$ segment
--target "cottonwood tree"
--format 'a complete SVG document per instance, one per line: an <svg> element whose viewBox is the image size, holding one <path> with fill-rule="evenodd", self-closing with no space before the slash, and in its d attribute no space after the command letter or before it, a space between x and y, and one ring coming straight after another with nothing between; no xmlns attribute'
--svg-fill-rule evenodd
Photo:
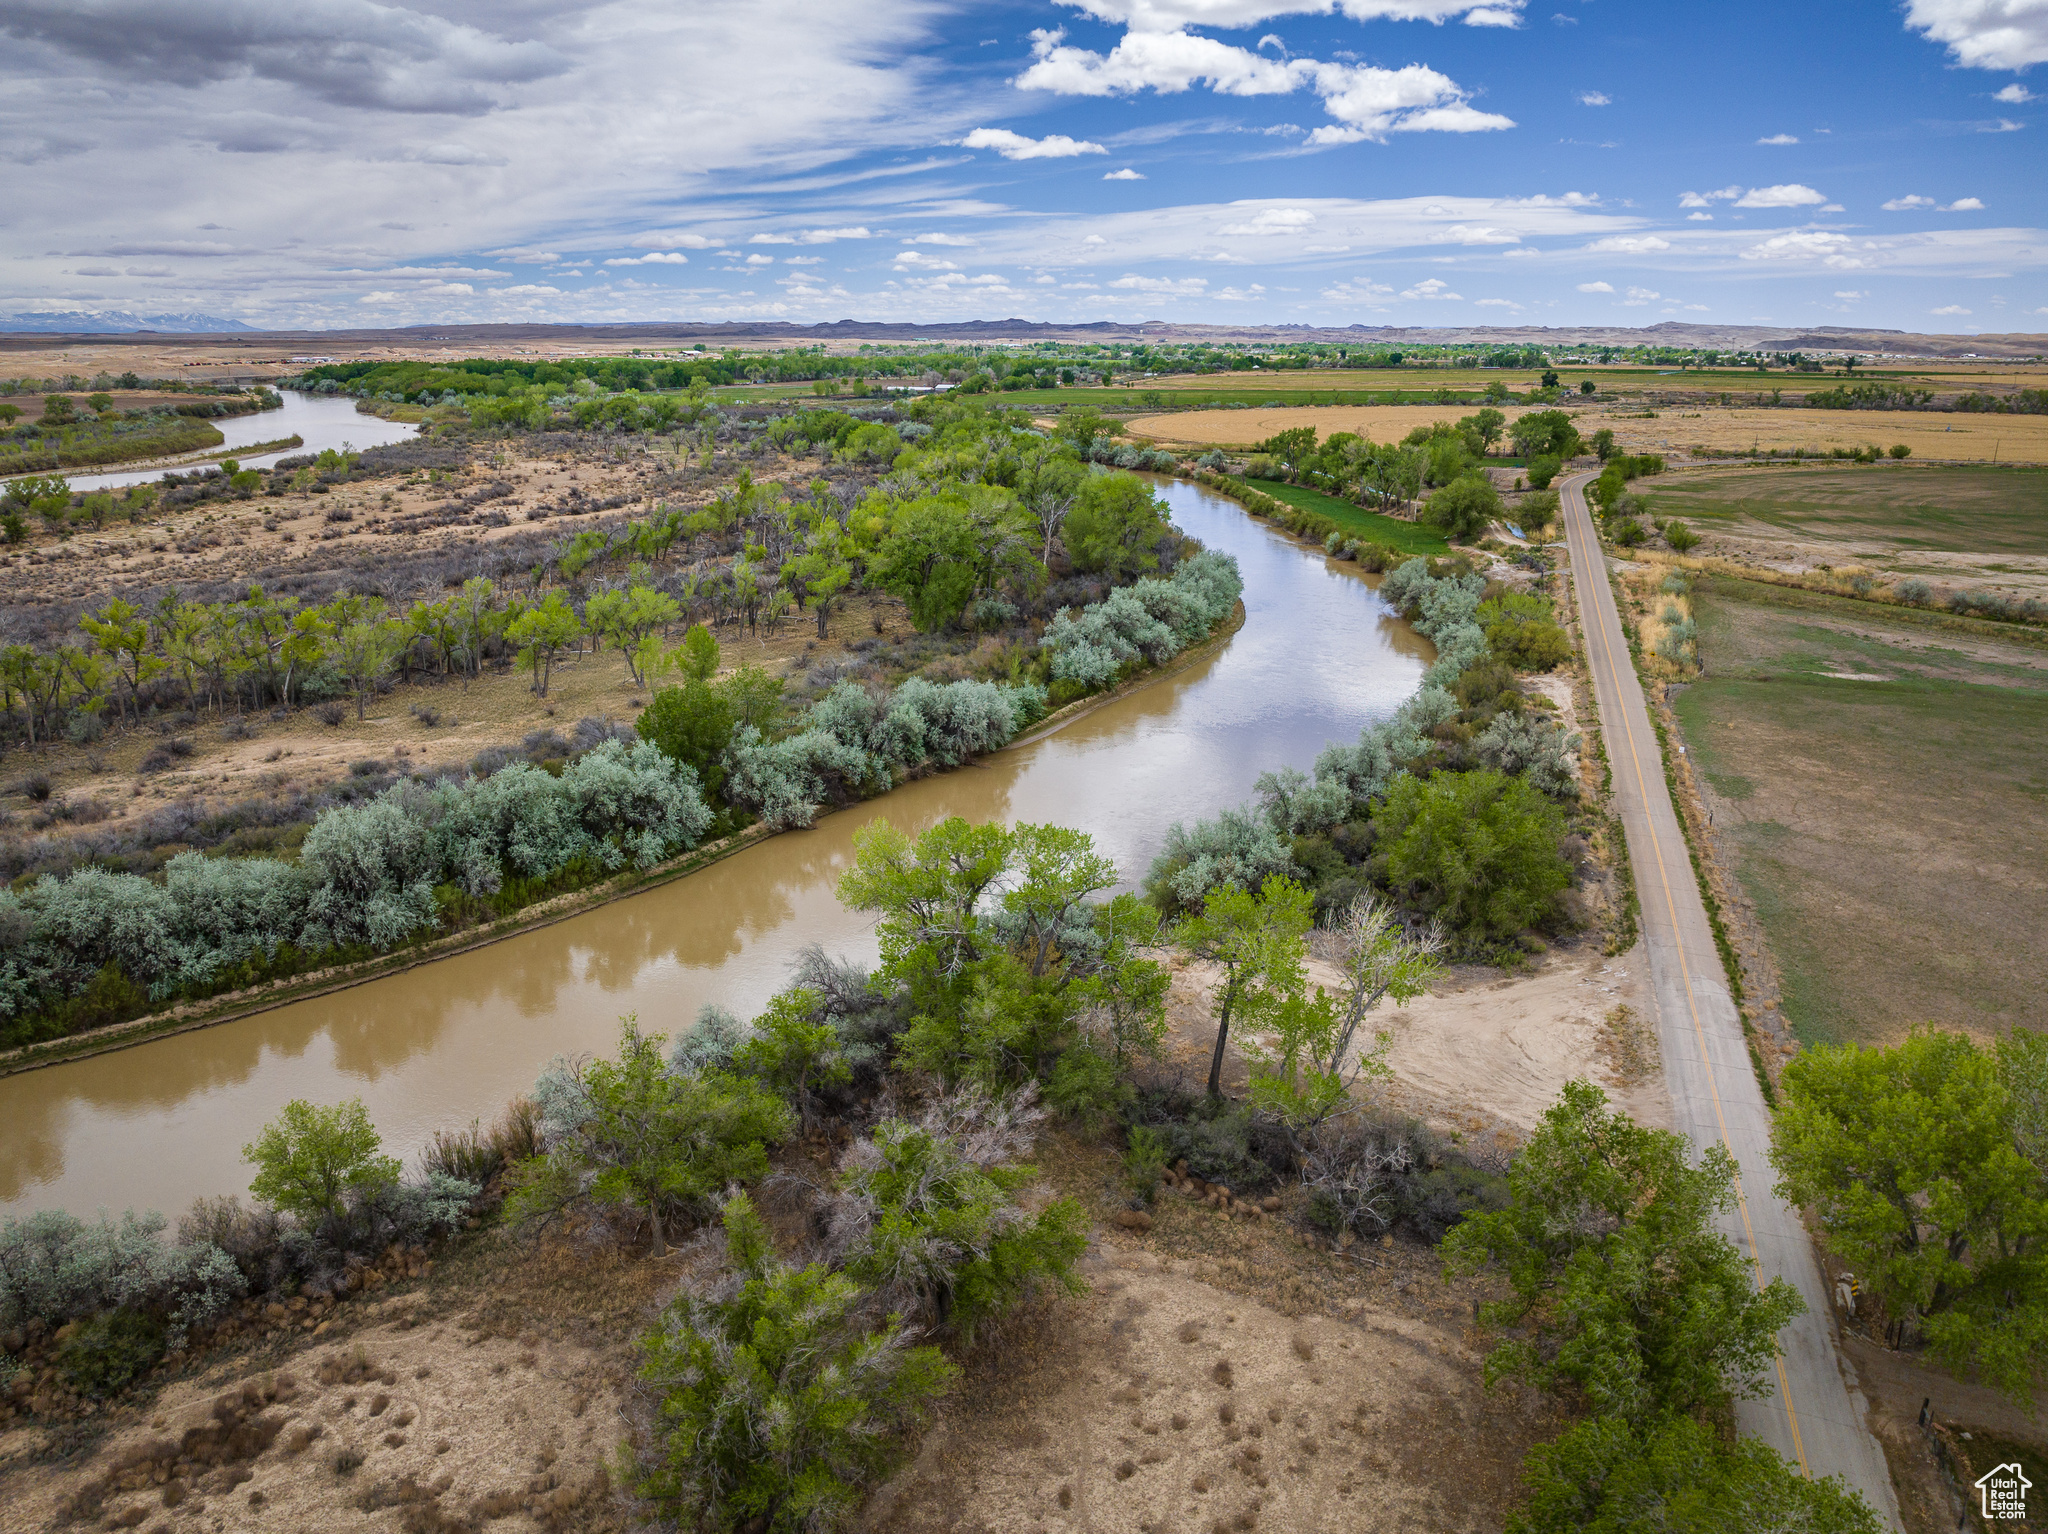
<svg viewBox="0 0 2048 1534"><path fill-rule="evenodd" d="M1989 1053L1961 1034L1922 1029L1888 1049L1849 1045L1805 1050L1786 1067L1772 1153L1784 1197L1818 1211L1829 1243L1853 1268L1868 1293L1894 1315L1911 1319L1952 1367L1974 1368L2015 1399L2026 1403L2048 1346L2048 1182L2044 1182L2044 1087L2048 1087L2048 1050L2039 1034L2016 1031Z"/></svg>
<svg viewBox="0 0 2048 1534"><path fill-rule="evenodd" d="M790 1112L773 1094L751 1080L717 1073L686 1074L669 1071L661 1054L666 1035L642 1035L632 1014L622 1019L618 1060L595 1060L552 1071L536 1087L553 1141L546 1155L521 1166L507 1216L519 1224L543 1223L580 1198L642 1207L650 1219L655 1255L665 1254L668 1215L707 1207L713 1195L731 1183L756 1181L768 1172L766 1145L788 1135Z"/></svg>
<svg viewBox="0 0 2048 1534"><path fill-rule="evenodd" d="M1232 1019L1249 1024L1267 1020L1288 997L1302 995L1307 933L1313 925L1313 894L1292 881L1277 874L1268 876L1257 893L1229 884L1208 891L1202 911L1175 928L1174 940L1195 955L1220 965L1224 973L1216 998L1217 1029L1206 1087L1211 1097L1220 1097L1222 1070Z"/></svg>
<svg viewBox="0 0 2048 1534"><path fill-rule="evenodd" d="M1497 1269L1510 1287L1508 1297L1481 1306L1484 1323L1513 1333L1488 1354L1484 1372L1489 1385L1508 1376L1551 1391L1570 1385L1599 1413L1637 1423L1719 1409L1731 1396L1761 1393L1761 1370L1778 1354L1777 1331L1805 1309L1802 1299L1781 1277L1758 1290L1751 1264L1713 1225L1735 1200L1736 1165L1723 1146L1708 1146L1695 1164L1681 1135L1645 1127L1608 1108L1606 1095L1587 1080L1567 1084L1509 1173L1510 1204L1502 1210L1470 1214L1448 1234L1441 1248L1451 1277Z"/></svg>
<svg viewBox="0 0 2048 1534"><path fill-rule="evenodd" d="M259 1168L250 1188L253 1196L313 1227L340 1219L349 1198L369 1196L398 1184L401 1168L398 1159L381 1154L381 1141L359 1097L326 1109L304 1100L291 1100L255 1141L242 1147L243 1160Z"/></svg>
<svg viewBox="0 0 2048 1534"><path fill-rule="evenodd" d="M530 667L534 677L533 688L541 697L546 698L555 661L560 652L580 640L585 628L561 591L552 591L541 603L527 608L506 626L506 639L519 646L518 659L520 664Z"/></svg>

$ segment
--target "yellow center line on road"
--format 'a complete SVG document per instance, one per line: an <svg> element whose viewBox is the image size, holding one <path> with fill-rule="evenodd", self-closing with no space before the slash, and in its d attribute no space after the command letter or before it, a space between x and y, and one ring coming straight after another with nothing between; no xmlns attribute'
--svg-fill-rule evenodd
<svg viewBox="0 0 2048 1534"><path fill-rule="evenodd" d="M1694 994L1675 907L1675 899L1658 836L1649 821L1650 798L1631 722L1625 707L1620 677L1605 622L1592 625L1597 631L1626 741L1629 761L1637 779L1639 795L1660 884L1670 918L1684 992L1709 1087L1720 1137L1731 1158L1737 1157L1728 1132L1716 1078ZM1781 1353L1774 1360L1780 1396L1802 1475L1812 1478ZM1766 1286L1737 1158L1734 1189L1742 1226L1752 1254L1753 1278L1760 1293ZM1575 563L1586 538L1576 518L1568 519L1568 534ZM1579 499L1582 513L1590 523L1590 511L1584 505L1583 482L1564 487ZM1590 592L1581 592L1582 604L1589 610L1597 609L1597 600ZM1605 578L1604 560L1588 557L1584 563L1589 572L1597 566Z"/></svg>

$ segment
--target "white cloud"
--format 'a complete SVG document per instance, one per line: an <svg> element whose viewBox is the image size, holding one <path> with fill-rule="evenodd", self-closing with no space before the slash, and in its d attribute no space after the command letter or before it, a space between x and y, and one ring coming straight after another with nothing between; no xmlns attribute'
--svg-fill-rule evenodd
<svg viewBox="0 0 2048 1534"><path fill-rule="evenodd" d="M929 245L949 247L971 247L977 242L969 237L948 233L933 232L907 237L901 242L907 245Z"/></svg>
<svg viewBox="0 0 2048 1534"><path fill-rule="evenodd" d="M1229 0L1214 4L1121 6L1093 0L1070 0L1106 20L1124 21L1129 29L1107 54L1067 45L1062 30L1034 32L1034 63L1013 82L1020 88L1069 95L1103 97L1151 91L1177 95L1200 83L1219 94L1237 96L1288 95L1302 89L1313 90L1335 122L1310 134L1307 143L1322 146L1383 139L1393 132L1476 132L1513 127L1512 119L1471 107L1468 92L1442 73L1418 63L1395 69L1294 57L1278 59L1180 29L1193 22L1213 26L1249 24L1229 19L1248 9ZM1465 7L1466 17L1509 13L1499 7ZM1172 15L1189 16L1189 22L1168 23Z"/></svg>
<svg viewBox="0 0 2048 1534"><path fill-rule="evenodd" d="M522 284L495 290L499 296L519 295L524 296L558 295L562 290L552 286L532 284Z"/></svg>
<svg viewBox="0 0 2048 1534"><path fill-rule="evenodd" d="M1115 289L1184 297L1201 297L1207 287L1207 279L1201 278L1170 279L1127 274L1110 282L1108 286Z"/></svg>
<svg viewBox="0 0 2048 1534"><path fill-rule="evenodd" d="M1441 279L1431 278L1417 283L1400 294L1400 298L1412 300L1463 300L1461 295L1449 290L1448 284Z"/></svg>
<svg viewBox="0 0 2048 1534"><path fill-rule="evenodd" d="M1036 140L1007 129L977 128L958 142L968 149L992 149L1005 159L1022 160L1049 158L1069 158L1086 154L1107 154L1104 145L1056 133Z"/></svg>
<svg viewBox="0 0 2048 1534"><path fill-rule="evenodd" d="M2026 124L2001 117L1994 124L1983 127L1979 131L1990 133L2005 133L2021 131L2025 128Z"/></svg>
<svg viewBox="0 0 2048 1534"><path fill-rule="evenodd" d="M1849 300L1858 300L1868 296L1868 292L1856 290L1836 290L1833 295L1836 299Z"/></svg>
<svg viewBox="0 0 2048 1534"><path fill-rule="evenodd" d="M1290 207L1269 207L1262 210L1250 220L1225 225L1219 233L1232 236L1250 236L1295 233L1316 223L1315 214L1305 209Z"/></svg>
<svg viewBox="0 0 2048 1534"><path fill-rule="evenodd" d="M603 264L609 267L617 267L664 264L673 265L688 265L688 257L678 251L652 252L639 257L624 257L607 259Z"/></svg>
<svg viewBox="0 0 2048 1534"><path fill-rule="evenodd" d="M1795 145L1800 142L1797 136L1782 132L1777 134L1760 138L1754 142L1760 146L1786 146Z"/></svg>
<svg viewBox="0 0 2048 1534"><path fill-rule="evenodd" d="M1393 294L1393 290L1390 286L1379 284L1363 278L1338 282L1322 290L1321 297L1336 302L1350 304L1363 304L1373 307L1384 307L1376 301Z"/></svg>
<svg viewBox="0 0 2048 1534"><path fill-rule="evenodd" d="M1308 254L1336 254L1350 252L1351 246L1347 244L1310 244L1303 247L1304 252Z"/></svg>
<svg viewBox="0 0 2048 1534"><path fill-rule="evenodd" d="M764 232L755 234L750 237L748 243L755 244L793 244L797 242L795 236L785 234Z"/></svg>
<svg viewBox="0 0 2048 1534"><path fill-rule="evenodd" d="M1943 316L1968 316L1973 312L1966 307L1951 304L1936 308L1929 311L1932 315Z"/></svg>
<svg viewBox="0 0 2048 1534"><path fill-rule="evenodd" d="M1823 213L1841 213L1846 211L1846 207L1839 203L1829 203L1822 206L1820 210Z"/></svg>
<svg viewBox="0 0 2048 1534"><path fill-rule="evenodd" d="M1475 301L1475 307L1497 307L1519 312L1523 309L1521 305L1510 300L1498 298L1486 298Z"/></svg>
<svg viewBox="0 0 2048 1534"><path fill-rule="evenodd" d="M1829 199L1823 194L1798 182L1751 189L1734 203L1739 208L1791 208L1824 204Z"/></svg>
<svg viewBox="0 0 2048 1534"><path fill-rule="evenodd" d="M1936 204L1933 198L1915 194L1909 194L1886 201L1881 205L1882 211L1895 212L1911 211L1924 208L1934 208Z"/></svg>
<svg viewBox="0 0 2048 1534"><path fill-rule="evenodd" d="M939 257L929 256L916 248L898 252L894 268L898 271L952 271L958 269L957 264Z"/></svg>
<svg viewBox="0 0 2048 1534"><path fill-rule="evenodd" d="M752 253L745 258L745 262L748 267L759 267L774 264L776 257L759 253Z"/></svg>
<svg viewBox="0 0 2048 1534"><path fill-rule="evenodd" d="M813 256L795 256L786 258L786 264L793 266L809 266L822 264L825 258Z"/></svg>
<svg viewBox="0 0 2048 1534"><path fill-rule="evenodd" d="M1591 107L1605 106L1611 104L1611 97L1599 91L1588 90L1579 93L1577 100L1583 105Z"/></svg>
<svg viewBox="0 0 2048 1534"><path fill-rule="evenodd" d="M1846 235L1814 231L1792 231L1773 236L1739 253L1740 259L1755 261L1796 261L1819 260L1826 266L1841 269L1861 268L1871 264L1867 259L1850 253L1853 243Z"/></svg>
<svg viewBox="0 0 2048 1534"><path fill-rule="evenodd" d="M1090 234L1083 239L1083 245L1104 245L1108 242L1104 237L1098 234Z"/></svg>
<svg viewBox="0 0 2048 1534"><path fill-rule="evenodd" d="M1715 201L1732 201L1742 196L1745 189L1739 185L1731 185L1721 189L1704 193L1688 191L1681 195L1679 206L1689 208L1703 208L1711 206Z"/></svg>
<svg viewBox="0 0 2048 1534"><path fill-rule="evenodd" d="M2001 70L2016 70L2048 61L2048 7L2035 0L1908 0L1905 25L1926 35L1929 40L1947 45L1956 61L1964 66Z"/></svg>
<svg viewBox="0 0 2048 1534"><path fill-rule="evenodd" d="M2038 99L2023 85L2014 81L1995 93L1991 99L2010 104L2024 104Z"/></svg>
<svg viewBox="0 0 2048 1534"><path fill-rule="evenodd" d="M553 264L560 260L559 254L553 251L532 250L521 248L495 250L486 252L490 256L511 261L517 264Z"/></svg>
<svg viewBox="0 0 2048 1534"><path fill-rule="evenodd" d="M1106 174L1101 178L1106 181L1139 181L1147 179L1143 174L1130 167L1126 167Z"/></svg>
<svg viewBox="0 0 2048 1534"><path fill-rule="evenodd" d="M1965 197L1956 200L1943 207L1941 211L1948 212L1965 212L1984 211L1985 205L1980 199L1973 197Z"/></svg>
<svg viewBox="0 0 2048 1534"><path fill-rule="evenodd" d="M1235 287L1227 287L1216 292L1213 297L1221 301L1240 302L1258 301L1264 297L1266 290L1262 284L1252 283L1242 289Z"/></svg>
<svg viewBox="0 0 2048 1534"><path fill-rule="evenodd" d="M1543 252L1526 247L1517 246L1500 252L1504 259L1539 259Z"/></svg>
<svg viewBox="0 0 2048 1534"><path fill-rule="evenodd" d="M1623 306L1632 307L1644 305L1661 297L1658 291L1634 286L1630 286L1626 290Z"/></svg>
<svg viewBox="0 0 2048 1534"><path fill-rule="evenodd" d="M1713 214L1705 212L1696 211L1687 215L1687 220L1697 222L1713 222Z"/></svg>
<svg viewBox="0 0 2048 1534"><path fill-rule="evenodd" d="M393 291L374 291L363 295L358 301L359 304L369 306L389 306L405 301L402 295Z"/></svg>
<svg viewBox="0 0 2048 1534"><path fill-rule="evenodd" d="M800 230L798 237L800 242L807 245L829 243L841 240L865 240L873 237L866 226L848 226L844 227Z"/></svg>
<svg viewBox="0 0 2048 1534"><path fill-rule="evenodd" d="M626 243L635 248L648 248L705 250L721 243L694 232L671 230L655 230L641 233L632 237Z"/></svg>
<svg viewBox="0 0 2048 1534"><path fill-rule="evenodd" d="M1600 280L1594 281L1577 285L1577 292L1592 294L1597 293L1613 294L1616 290L1608 282Z"/></svg>
<svg viewBox="0 0 2048 1534"><path fill-rule="evenodd" d="M1583 247L1587 252L1639 255L1665 251L1671 248L1670 242L1658 236L1650 235L1635 236L1609 236L1594 241Z"/></svg>

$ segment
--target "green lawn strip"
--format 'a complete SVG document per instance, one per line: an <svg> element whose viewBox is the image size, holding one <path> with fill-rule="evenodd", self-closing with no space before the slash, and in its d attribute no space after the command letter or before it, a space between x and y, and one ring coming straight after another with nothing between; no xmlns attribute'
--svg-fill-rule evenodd
<svg viewBox="0 0 2048 1534"><path fill-rule="evenodd" d="M1450 553L1450 545L1439 530L1423 524L1413 523L1368 510L1311 488L1275 481L1251 482L1225 475L1230 484L1248 493L1262 493L1302 510L1329 518L1352 536L1421 556L1442 556Z"/></svg>

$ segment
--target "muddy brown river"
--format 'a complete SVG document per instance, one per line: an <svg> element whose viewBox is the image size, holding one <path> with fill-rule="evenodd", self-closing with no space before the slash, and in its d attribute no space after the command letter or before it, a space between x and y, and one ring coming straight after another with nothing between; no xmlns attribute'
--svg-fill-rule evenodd
<svg viewBox="0 0 2048 1534"><path fill-rule="evenodd" d="M784 982L794 953L808 941L871 960L876 946L866 917L841 909L832 892L859 827L879 816L914 829L944 817L1058 823L1087 829L1131 884L1139 882L1173 821L1197 819L1248 799L1259 772L1289 764L1307 769L1322 746L1395 709L1416 687L1432 651L1380 601L1353 566L1334 564L1270 531L1231 502L1182 482L1160 484L1181 528L1241 561L1248 621L1215 655L1032 742L769 840L696 874L568 920L402 974L244 1019L0 1081L0 1213L59 1206L89 1217L96 1207L181 1211L198 1195L245 1191L250 1175L239 1150L292 1097L328 1102L360 1095L391 1150L411 1159L436 1128L492 1119L552 1055L608 1050L621 1013L636 1012L644 1029L674 1033L712 1001L748 1017Z"/></svg>

